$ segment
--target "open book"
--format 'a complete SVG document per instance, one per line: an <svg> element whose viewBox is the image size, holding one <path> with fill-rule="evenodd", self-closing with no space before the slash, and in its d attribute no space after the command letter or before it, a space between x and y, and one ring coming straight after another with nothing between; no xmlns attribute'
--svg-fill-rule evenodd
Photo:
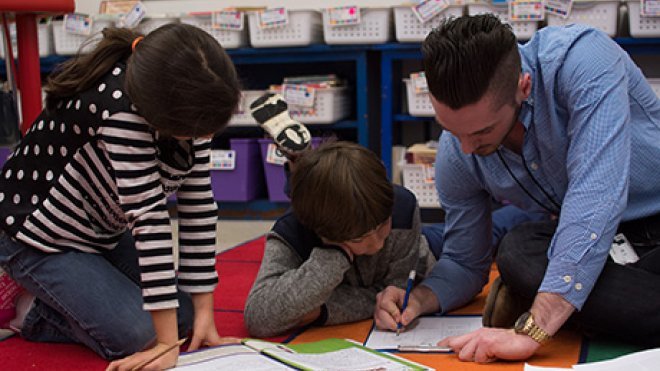
<svg viewBox="0 0 660 371"><path fill-rule="evenodd" d="M417 371L433 369L391 354L380 353L349 340L337 339L327 339L310 343L291 345L285 345L258 340L246 339L240 344L225 345L180 355L176 370L199 371L242 369L249 370L289 370L293 369L306 370L353 370L357 371L376 370Z"/></svg>

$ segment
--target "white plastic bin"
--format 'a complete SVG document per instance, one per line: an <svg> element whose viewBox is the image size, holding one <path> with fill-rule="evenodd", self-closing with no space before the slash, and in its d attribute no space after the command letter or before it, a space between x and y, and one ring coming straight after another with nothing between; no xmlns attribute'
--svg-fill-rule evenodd
<svg viewBox="0 0 660 371"><path fill-rule="evenodd" d="M653 17L641 16L641 5L639 0L627 2L629 20L630 32L631 37L660 37L660 17Z"/></svg>
<svg viewBox="0 0 660 371"><path fill-rule="evenodd" d="M449 7L435 17L424 23L420 22L419 18L414 14L410 6L398 6L394 8L394 14L396 35L396 39L400 42L419 42L423 41L433 28L438 27L444 18L457 17L462 16L465 8L461 5L454 5Z"/></svg>
<svg viewBox="0 0 660 371"><path fill-rule="evenodd" d="M474 15L487 13L491 13L497 16L504 22L510 23L516 37L521 40L527 40L531 39L538 28L538 22L532 21L509 22L508 17L509 4L505 2L499 3L492 3L476 2L468 4L468 15Z"/></svg>
<svg viewBox="0 0 660 371"><path fill-rule="evenodd" d="M349 94L349 89L346 87L332 87L328 88L319 88L315 89L315 97L313 107L302 107L289 104L289 110L292 118L306 124L331 124L347 117L351 111L351 100ZM272 91L278 93L282 91Z"/></svg>
<svg viewBox="0 0 660 371"><path fill-rule="evenodd" d="M231 30L214 28L212 21L212 13L202 14L186 15L181 17L180 22L196 26L204 30L212 36L226 49L238 48L246 46L248 42L248 36L247 31L248 27L245 20L244 26L242 30Z"/></svg>
<svg viewBox="0 0 660 371"><path fill-rule="evenodd" d="M45 57L54 54L52 24L50 23L40 23L38 26L38 31L39 57ZM8 24L12 43L12 49L15 59L18 55L18 51L16 33L16 27L15 23ZM0 32L0 58L5 59L4 38L4 32Z"/></svg>
<svg viewBox="0 0 660 371"><path fill-rule="evenodd" d="M588 25L603 31L612 37L617 36L617 28L619 8L619 1L592 1L584 2L574 1L569 17L565 19L561 17L548 14L547 21L548 26L559 26L569 24L581 24Z"/></svg>
<svg viewBox="0 0 660 371"><path fill-rule="evenodd" d="M229 123L230 126L256 126L257 124L256 120L252 116L249 107L252 102L261 96L266 93L266 90L246 90L242 91L242 95L241 100L239 104L239 111L233 115Z"/></svg>
<svg viewBox="0 0 660 371"><path fill-rule="evenodd" d="M179 22L179 16L164 14L166 15L160 15L148 16L142 19L142 20L137 27L138 31L146 35L158 28L166 24L175 23Z"/></svg>
<svg viewBox="0 0 660 371"><path fill-rule="evenodd" d="M288 23L286 26L261 29L258 23L258 12L248 12L248 19L250 43L254 47L273 47L296 46L305 46L316 43L322 42L322 24L320 12L313 10L288 10Z"/></svg>
<svg viewBox="0 0 660 371"><path fill-rule="evenodd" d="M54 49L56 54L61 55L76 55L84 43L84 48L80 51L84 53L93 49L102 37L101 31L105 28L114 26L116 21L116 17L101 16L93 17L92 32L90 36L77 34L67 32L64 28L64 22L61 20L52 22L54 41ZM90 43L86 43L89 39Z"/></svg>
<svg viewBox="0 0 660 371"><path fill-rule="evenodd" d="M392 20L390 8L360 8L360 23L355 25L335 26L331 25L328 9L323 9L323 31L324 39L327 44L374 44L385 43L391 40L392 34Z"/></svg>
<svg viewBox="0 0 660 371"><path fill-rule="evenodd" d="M441 206L435 185L435 182L429 179L429 175L433 176L434 169L429 165L400 163L404 187L408 189L416 196L419 206L425 208L440 208Z"/></svg>
<svg viewBox="0 0 660 371"><path fill-rule="evenodd" d="M435 115L431 102L429 95L429 93L418 93L416 92L410 79L408 78L404 78L403 81L406 87L406 94L407 100L408 112L411 116L424 117L434 117Z"/></svg>

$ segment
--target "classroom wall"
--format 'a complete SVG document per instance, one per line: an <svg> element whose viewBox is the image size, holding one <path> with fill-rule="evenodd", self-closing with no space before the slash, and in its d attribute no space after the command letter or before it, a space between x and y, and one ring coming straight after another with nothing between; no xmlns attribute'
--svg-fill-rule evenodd
<svg viewBox="0 0 660 371"><path fill-rule="evenodd" d="M395 5L399 5L406 2L405 0L324 0L319 2L315 2L296 0L142 0L149 14L157 14L182 12L205 11L218 10L223 8L235 6L247 7L260 6L268 6L272 7L281 6L291 9L308 9L312 8L316 9L346 5L357 5L367 7L375 7L382 6L389 7ZM98 11L101 0L76 0L76 11L81 13L92 14L98 13Z"/></svg>

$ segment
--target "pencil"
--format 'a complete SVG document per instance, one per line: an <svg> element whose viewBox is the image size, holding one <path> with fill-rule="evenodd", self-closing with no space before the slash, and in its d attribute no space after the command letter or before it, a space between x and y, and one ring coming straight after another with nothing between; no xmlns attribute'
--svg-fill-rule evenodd
<svg viewBox="0 0 660 371"><path fill-rule="evenodd" d="M174 344L168 347L151 358L139 364L130 370L133 371L139 371L145 366L166 354L167 353L175 348L180 346L187 341L187 338L183 338L178 341Z"/></svg>
<svg viewBox="0 0 660 371"><path fill-rule="evenodd" d="M413 268L410 273L408 279L403 304L401 310L402 315L407 306L414 282L415 276L416 276L416 272ZM399 336L402 326L402 322L397 322L396 336Z"/></svg>

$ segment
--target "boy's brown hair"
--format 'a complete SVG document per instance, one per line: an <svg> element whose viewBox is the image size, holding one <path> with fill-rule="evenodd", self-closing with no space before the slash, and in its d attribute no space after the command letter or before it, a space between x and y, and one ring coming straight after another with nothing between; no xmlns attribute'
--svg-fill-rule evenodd
<svg viewBox="0 0 660 371"><path fill-rule="evenodd" d="M374 229L391 217L394 199L393 187L387 176L385 167L377 156L366 148L353 143L337 141L323 144L317 148L304 153L295 161L290 179L291 185L291 197L293 211L301 223L319 235L333 242L343 242L360 237Z"/></svg>

